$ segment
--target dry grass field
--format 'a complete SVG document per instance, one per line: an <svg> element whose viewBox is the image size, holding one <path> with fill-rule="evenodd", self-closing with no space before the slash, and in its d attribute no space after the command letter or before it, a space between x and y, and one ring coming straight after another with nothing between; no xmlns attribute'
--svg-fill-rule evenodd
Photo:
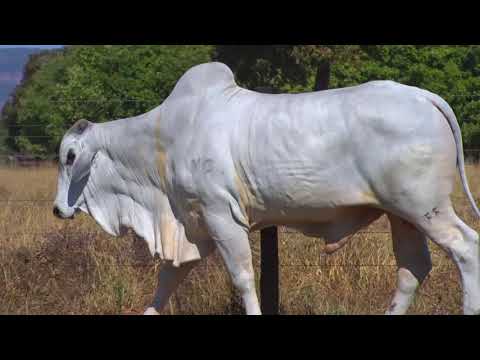
<svg viewBox="0 0 480 360"><path fill-rule="evenodd" d="M152 298L156 283L156 272L161 264L150 257L142 241L131 235L118 239L109 237L88 217L81 215L72 222L63 222L53 217L51 200L55 195L57 170L52 167L34 169L12 169L0 168L0 314L141 314ZM286 314L383 314L387 308L395 287L396 268L393 256L390 235L381 233L364 233L356 235L344 249L329 257L323 255L323 241L291 233L281 233L280 238L281 313ZM221 261L216 255L201 264L187 279L172 298L164 314L239 314L243 312ZM461 314L462 300L458 274L452 262L434 245L429 243L433 254L434 269L419 292L409 314ZM479 232L480 222L476 220L458 182L455 194L455 207L460 216ZM470 184L475 195L480 193L480 166L468 166ZM257 276L259 268L259 233L251 235ZM389 231L388 221L383 218L365 231Z"/></svg>

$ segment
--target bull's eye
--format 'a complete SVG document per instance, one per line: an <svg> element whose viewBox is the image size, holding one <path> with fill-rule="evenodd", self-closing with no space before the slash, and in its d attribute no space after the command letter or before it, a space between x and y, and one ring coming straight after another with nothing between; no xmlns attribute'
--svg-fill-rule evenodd
<svg viewBox="0 0 480 360"><path fill-rule="evenodd" d="M66 164L69 166L73 165L74 162L76 157L74 152L72 151L74 150L70 150L67 156L67 160Z"/></svg>

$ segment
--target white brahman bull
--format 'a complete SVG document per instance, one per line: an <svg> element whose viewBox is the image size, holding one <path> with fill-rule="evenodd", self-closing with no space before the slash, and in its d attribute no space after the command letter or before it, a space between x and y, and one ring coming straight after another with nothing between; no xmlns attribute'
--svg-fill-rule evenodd
<svg viewBox="0 0 480 360"><path fill-rule="evenodd" d="M469 189L465 173L461 134L455 115L447 103L438 96L420 89L382 81L349 88L310 93L270 95L257 93L237 86L230 68L217 62L194 67L183 76L172 93L161 106L141 116L102 124L79 121L65 136L61 145L58 190L53 213L60 218L71 218L80 210L92 216L105 231L117 237L130 227L147 242L152 255L156 254L168 264L160 271L158 289L153 304L145 314L158 314L172 293L198 261L218 249L225 262L234 284L241 294L247 314L261 314L255 286L248 232L273 225L286 225L311 236L325 239L328 251L333 252L342 247L348 237L386 213L391 221L394 249L398 266L398 287L387 314L405 314L416 290L431 270L431 260L427 245L428 237L453 258L460 272L464 293L464 313L477 315L480 311L480 289L479 236L455 214L450 198L458 166L465 191L476 213L480 214Z"/></svg>

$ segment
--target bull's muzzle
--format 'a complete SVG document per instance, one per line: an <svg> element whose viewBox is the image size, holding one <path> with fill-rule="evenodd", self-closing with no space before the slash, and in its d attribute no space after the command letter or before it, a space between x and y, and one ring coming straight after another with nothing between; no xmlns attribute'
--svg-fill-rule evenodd
<svg viewBox="0 0 480 360"><path fill-rule="evenodd" d="M63 220L68 219L72 220L74 219L74 215L73 215L69 217L64 215L61 211L58 206L54 206L53 213L54 216L58 218Z"/></svg>

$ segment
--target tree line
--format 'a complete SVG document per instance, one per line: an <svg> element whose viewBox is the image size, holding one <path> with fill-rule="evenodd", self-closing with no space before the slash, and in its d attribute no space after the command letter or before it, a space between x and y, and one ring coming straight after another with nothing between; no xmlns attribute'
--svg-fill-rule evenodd
<svg viewBox="0 0 480 360"><path fill-rule="evenodd" d="M88 46L75 45L56 51L50 51L32 55L24 70L23 80L4 107L1 114L0 135L5 133L3 145L8 151L47 157L56 153L63 134L77 119L85 118L98 123L141 114L159 105L167 97L182 74L192 66L211 61L222 61L232 68L240 85L251 89L268 88L276 92L298 93L312 91L327 85L331 88L351 86L374 80L392 80L426 89L438 94L450 103L456 113L462 128L466 148L480 148L480 46L384 45L276 45L265 46L245 45L109 45Z"/></svg>

